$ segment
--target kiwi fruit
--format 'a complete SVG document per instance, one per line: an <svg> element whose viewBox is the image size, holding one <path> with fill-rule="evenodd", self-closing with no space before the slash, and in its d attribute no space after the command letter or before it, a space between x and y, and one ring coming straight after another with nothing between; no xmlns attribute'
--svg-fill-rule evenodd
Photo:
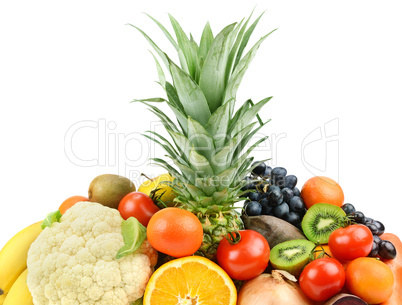
<svg viewBox="0 0 402 305"><path fill-rule="evenodd" d="M344 211L339 207L334 205L324 203L320 203L314 205L308 209L302 221L302 228L303 232L307 238L311 241L315 243L323 244L327 244L330 234L334 231L342 226L346 219L346 215Z"/></svg>
<svg viewBox="0 0 402 305"><path fill-rule="evenodd" d="M310 260L310 255L315 248L315 244L309 240L303 239L297 239L293 240L289 240L279 244L272 248L270 254L270 260L271 264L274 269L283 270L288 272L297 277L299 276L304 266L308 264Z"/></svg>
<svg viewBox="0 0 402 305"><path fill-rule="evenodd" d="M117 175L111 174L104 174L98 176L94 178L90 184L88 191L88 197L90 202L96 202L108 207L117 209L120 202L123 197L129 193L136 191L135 185L132 181L125 177Z"/></svg>

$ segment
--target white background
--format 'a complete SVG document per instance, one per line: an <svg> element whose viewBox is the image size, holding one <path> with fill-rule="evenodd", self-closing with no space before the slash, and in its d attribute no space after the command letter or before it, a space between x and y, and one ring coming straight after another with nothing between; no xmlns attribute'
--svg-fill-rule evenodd
<svg viewBox="0 0 402 305"><path fill-rule="evenodd" d="M105 173L118 173L131 178L139 186L138 174L142 172L154 175L164 171L147 164L150 156L163 156L163 151L152 146L140 133L156 127L155 118L142 104L130 104L131 99L158 96L163 94L156 82L157 76L149 45L135 29L127 24L131 23L143 28L170 55L174 51L156 26L142 12L148 12L169 27L168 11L176 17L187 32L191 31L198 42L204 23L209 20L215 34L225 26L246 16L256 7L256 14L266 11L251 40L253 42L272 29L279 29L264 42L245 77L238 94L239 101L252 97L255 102L267 96L275 96L261 113L262 119L273 119L262 131L272 139L254 153L257 159L272 158L270 165L283 166L299 177L299 187L313 175L326 175L340 182L347 200L367 215L382 221L388 231L402 235L399 211L402 204L400 182L402 167L400 137L402 129L401 115L402 51L401 41L402 23L400 1L322 1L226 1L55 1L2 1L0 5L0 192L0 247L22 228L41 219L49 212L57 209L63 200L72 195L87 195L88 185L95 176Z"/></svg>

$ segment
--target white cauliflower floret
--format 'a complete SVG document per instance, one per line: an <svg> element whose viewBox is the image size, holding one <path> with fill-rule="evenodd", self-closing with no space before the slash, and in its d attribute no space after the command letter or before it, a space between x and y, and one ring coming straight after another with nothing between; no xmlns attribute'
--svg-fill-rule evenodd
<svg viewBox="0 0 402 305"><path fill-rule="evenodd" d="M116 255L124 243L121 231L122 218L117 210L106 207L97 203L87 202L81 202L76 204L61 217L60 222L56 222L42 232L31 246L28 255L28 272L27 283L35 305L78 305L82 304L119 305L126 305L130 304L143 296L146 285L152 273L157 260L157 253L146 239L137 251L116 260Z"/></svg>

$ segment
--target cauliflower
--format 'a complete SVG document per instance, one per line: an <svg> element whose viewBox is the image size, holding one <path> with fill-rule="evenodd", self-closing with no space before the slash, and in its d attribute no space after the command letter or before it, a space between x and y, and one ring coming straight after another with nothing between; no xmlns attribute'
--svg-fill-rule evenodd
<svg viewBox="0 0 402 305"><path fill-rule="evenodd" d="M87 202L81 202L76 204L71 208L60 218L60 222L55 222L49 227L45 228L30 248L27 261L28 269L27 283L35 305L87 305L91 304L118 305L128 305L142 297L157 260L157 251L153 249L146 239L136 251L116 260L116 255L124 243L121 227L123 220L118 211L97 203Z"/></svg>

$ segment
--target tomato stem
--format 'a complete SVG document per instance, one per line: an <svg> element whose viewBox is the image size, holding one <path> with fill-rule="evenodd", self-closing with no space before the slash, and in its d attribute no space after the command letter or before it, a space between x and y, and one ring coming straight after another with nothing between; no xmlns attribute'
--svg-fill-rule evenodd
<svg viewBox="0 0 402 305"><path fill-rule="evenodd" d="M310 256L310 261L311 261L322 258L327 257L332 258L330 254L326 252L324 248L321 244L317 243L316 244L315 248L311 251ZM315 257L314 253L319 253L317 257Z"/></svg>
<svg viewBox="0 0 402 305"><path fill-rule="evenodd" d="M228 232L228 236L226 237L228 241L231 245L234 245L240 242L241 238L241 236L239 232L237 231L233 232Z"/></svg>

